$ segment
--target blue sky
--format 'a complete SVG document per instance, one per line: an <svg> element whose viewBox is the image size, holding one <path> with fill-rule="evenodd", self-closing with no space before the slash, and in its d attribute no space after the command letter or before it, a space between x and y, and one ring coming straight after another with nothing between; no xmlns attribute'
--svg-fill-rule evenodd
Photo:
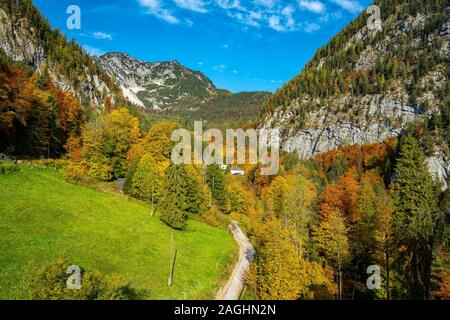
<svg viewBox="0 0 450 320"><path fill-rule="evenodd" d="M322 46L360 13L371 4L372 0L94 0L33 0L53 26L60 29L70 39L74 38L92 54L99 55L111 51L126 52L139 59L152 62L157 61L177 60L190 69L202 71L219 87L235 92L261 90L274 91L297 74L312 57L317 49ZM66 12L69 5L78 5L81 10L81 30L69 30L65 24L69 16Z"/></svg>

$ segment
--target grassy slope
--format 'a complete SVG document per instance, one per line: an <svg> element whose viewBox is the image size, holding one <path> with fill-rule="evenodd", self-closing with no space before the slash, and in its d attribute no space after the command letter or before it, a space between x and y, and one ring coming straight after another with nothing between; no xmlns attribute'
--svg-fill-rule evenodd
<svg viewBox="0 0 450 320"><path fill-rule="evenodd" d="M71 264L79 265L89 270L127 275L134 288L149 289L149 299L182 299L213 298L227 267L232 261L237 246L226 230L210 227L198 221L190 221L187 230L174 232L156 218L149 217L149 209L142 203L123 196L96 191L92 189L66 183L57 171L21 166L21 172L0 176L0 299L28 298L25 281L36 269L60 256L65 254ZM178 253L173 288L166 287L169 262L170 239L173 232Z"/></svg>

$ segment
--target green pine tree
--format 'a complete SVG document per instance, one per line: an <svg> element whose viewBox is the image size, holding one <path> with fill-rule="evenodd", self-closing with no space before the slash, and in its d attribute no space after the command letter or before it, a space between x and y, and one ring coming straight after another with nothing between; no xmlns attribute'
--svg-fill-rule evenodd
<svg viewBox="0 0 450 320"><path fill-rule="evenodd" d="M174 229L185 229L188 215L188 207L189 209L187 192L189 187L188 175L184 166L172 164L167 170L166 175L167 181L165 194L161 206L161 220Z"/></svg>
<svg viewBox="0 0 450 320"><path fill-rule="evenodd" d="M214 199L219 207L222 211L226 211L227 202L225 182L225 172L221 169L219 165L215 164L207 166L206 181L211 191L213 199Z"/></svg>
<svg viewBox="0 0 450 320"><path fill-rule="evenodd" d="M398 159L395 170L394 189L393 197L395 210L394 223L395 234L399 247L404 248L399 254L400 265L404 266L405 281L410 298L417 299L430 299L430 288L431 266L433 258L433 253L439 241L439 232L442 220L442 216L437 207L437 197L434 183L425 163L425 158L416 141L412 136L406 136L402 142Z"/></svg>
<svg viewBox="0 0 450 320"><path fill-rule="evenodd" d="M190 216L197 216L201 214L204 208L203 201L203 197L200 188L199 182L191 172L187 171L187 183L186 196L188 201L186 210Z"/></svg>
<svg viewBox="0 0 450 320"><path fill-rule="evenodd" d="M132 188L133 178L136 172L139 162L138 160L135 160L131 165L127 172L125 179L125 181L123 187L123 191L125 194L129 194L132 195L131 192Z"/></svg>
<svg viewBox="0 0 450 320"><path fill-rule="evenodd" d="M344 156L340 155L333 160L333 164L328 173L327 174L328 181L332 183L336 181L348 170L348 164L347 160Z"/></svg>

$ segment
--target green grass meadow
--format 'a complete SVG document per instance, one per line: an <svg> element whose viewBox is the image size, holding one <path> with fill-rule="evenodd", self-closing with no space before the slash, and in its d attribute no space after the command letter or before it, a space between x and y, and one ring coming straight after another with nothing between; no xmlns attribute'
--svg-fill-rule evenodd
<svg viewBox="0 0 450 320"><path fill-rule="evenodd" d="M237 245L230 234L224 229L211 227L199 221L189 220L187 229L183 231L174 231L160 221L158 217L150 217L150 208L146 204L121 195L99 191L86 187L66 183L57 170L21 165L18 172L0 175L0 299L29 299L28 280L43 266L64 255L71 264L80 266L85 269L110 274L114 273L124 275L128 278L133 288L147 290L147 299L213 299L223 281L228 277L237 253ZM177 254L173 287L167 287L171 238L173 233Z"/></svg>

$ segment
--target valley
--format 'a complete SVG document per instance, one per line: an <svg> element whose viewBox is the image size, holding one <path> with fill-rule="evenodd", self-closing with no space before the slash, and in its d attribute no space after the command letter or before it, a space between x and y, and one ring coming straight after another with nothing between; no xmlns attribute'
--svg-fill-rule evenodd
<svg viewBox="0 0 450 320"><path fill-rule="evenodd" d="M53 26L32 0L0 0L0 153L5 155L0 161L0 299L61 300L191 300L214 299L301 300L450 300L450 124L450 3L446 0L374 0L381 10L382 30L371 30L367 23L367 14L360 5L350 22L315 53L298 74L272 93L264 91L236 92L218 88L211 79L238 79L239 72L228 66L211 64L211 78L174 60L147 62L124 52L98 50L96 56ZM254 129L269 136L268 144L278 139L270 133L280 133L281 147L260 149L258 163L225 163L219 153L235 147L235 141L220 143L224 137L213 129ZM286 37L299 31L292 26L295 12L323 14L329 3L302 1L295 4L302 9L281 8L280 17L266 15L279 7L266 8L250 19L267 19L271 31ZM216 163L175 163L176 131L183 128L191 147L195 121L201 121L207 135L202 132L199 146L214 153ZM153 1L143 16L163 24L165 32L195 32L196 24L175 18L186 6L173 10L157 8ZM80 266L83 286L74 291L66 285L69 265ZM116 34L78 35L86 41L104 40L105 46L114 47ZM264 175L262 158L276 158L279 169ZM229 44L215 44L217 56L228 57ZM171 52L176 39L185 51L190 42L174 37L165 50ZM283 37L256 37L251 41L274 43ZM246 12L241 6L227 6L226 10L240 10L240 24ZM264 28L261 21L251 20L253 28ZM270 65L263 65L258 72L273 72ZM188 148L183 156L192 158L196 151ZM196 7L195 14L209 14L208 10ZM299 67L288 57L292 71ZM247 144L240 153L250 155ZM256 48L258 56L270 53ZM367 284L375 276L375 285Z"/></svg>

